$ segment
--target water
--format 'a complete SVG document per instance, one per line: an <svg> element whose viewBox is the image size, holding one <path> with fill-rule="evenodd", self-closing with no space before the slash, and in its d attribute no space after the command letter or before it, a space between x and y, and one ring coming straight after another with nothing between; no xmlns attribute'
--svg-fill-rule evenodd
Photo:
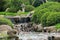
<svg viewBox="0 0 60 40"><path fill-rule="evenodd" d="M19 39L26 40L48 40L49 35L50 36L53 36L60 37L60 33L41 33L29 32L22 32L18 35L19 37Z"/></svg>
<svg viewBox="0 0 60 40"><path fill-rule="evenodd" d="M19 35L19 39L26 40L48 40L48 36L44 34L40 33L20 33Z"/></svg>

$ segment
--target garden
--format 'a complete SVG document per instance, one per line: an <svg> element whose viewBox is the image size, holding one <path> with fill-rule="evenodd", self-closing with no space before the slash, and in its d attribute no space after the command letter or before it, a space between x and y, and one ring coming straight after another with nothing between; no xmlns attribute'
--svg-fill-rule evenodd
<svg viewBox="0 0 60 40"><path fill-rule="evenodd" d="M31 15L33 15L31 19L31 22L38 25L38 24L42 24L42 27L46 27L55 26L55 27L58 31L60 28L60 0L47 0L43 1L35 0L0 0L0 25L7 25L11 26L12 30L14 27L14 26L11 20L5 17L8 16L26 16L32 11L33 11L35 12Z"/></svg>

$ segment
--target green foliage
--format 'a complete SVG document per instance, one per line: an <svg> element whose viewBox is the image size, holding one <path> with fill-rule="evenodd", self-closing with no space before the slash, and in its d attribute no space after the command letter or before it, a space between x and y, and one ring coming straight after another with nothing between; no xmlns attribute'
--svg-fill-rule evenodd
<svg viewBox="0 0 60 40"><path fill-rule="evenodd" d="M16 12L21 9L21 1L19 0L11 0L11 6L8 8L10 8L8 12Z"/></svg>
<svg viewBox="0 0 60 40"><path fill-rule="evenodd" d="M13 6L11 6L7 12L13 12L14 13L18 11L18 9Z"/></svg>
<svg viewBox="0 0 60 40"><path fill-rule="evenodd" d="M15 12L16 11L20 9L21 9L21 1L19 0L1 0L0 3L0 11L4 11L8 8L10 8L10 11ZM15 11L13 11L13 10L14 10Z"/></svg>
<svg viewBox="0 0 60 40"><path fill-rule="evenodd" d="M35 8L31 5L26 5L25 7L25 11L28 12L35 10L33 9Z"/></svg>
<svg viewBox="0 0 60 40"><path fill-rule="evenodd" d="M47 12L60 12L60 3L56 2L48 2L46 3L42 5L41 5L35 9L35 12L32 18L33 21L37 23L40 23L41 21L41 17ZM36 16L36 17L35 18L35 16Z"/></svg>
<svg viewBox="0 0 60 40"><path fill-rule="evenodd" d="M42 26L47 26L47 18L51 13L52 12L48 12L44 14L41 18L41 22Z"/></svg>
<svg viewBox="0 0 60 40"><path fill-rule="evenodd" d="M16 16L17 15L19 16L26 15L28 14L28 12L17 12Z"/></svg>
<svg viewBox="0 0 60 40"><path fill-rule="evenodd" d="M60 2L60 0L48 0L49 2L52 1L56 2Z"/></svg>
<svg viewBox="0 0 60 40"><path fill-rule="evenodd" d="M55 25L56 27L55 26L56 29L60 29L60 23L59 23Z"/></svg>
<svg viewBox="0 0 60 40"><path fill-rule="evenodd" d="M0 15L11 16L16 16L16 13L6 12L0 12Z"/></svg>
<svg viewBox="0 0 60 40"><path fill-rule="evenodd" d="M13 25L11 21L10 20L0 16L0 25L5 24L11 26L13 29Z"/></svg>
<svg viewBox="0 0 60 40"><path fill-rule="evenodd" d="M30 5L29 0L19 0L26 5L29 5L29 3Z"/></svg>
<svg viewBox="0 0 60 40"><path fill-rule="evenodd" d="M5 0L0 0L0 11L4 11Z"/></svg>
<svg viewBox="0 0 60 40"><path fill-rule="evenodd" d="M54 12L48 16L47 19L47 26L54 25L58 23L60 23L60 12Z"/></svg>
<svg viewBox="0 0 60 40"><path fill-rule="evenodd" d="M6 9L7 8L11 6L11 0L0 0L0 11L5 11Z"/></svg>
<svg viewBox="0 0 60 40"><path fill-rule="evenodd" d="M36 12L36 14L33 14L32 19L31 17L32 22L37 23L37 24L40 23L40 14L39 16ZM37 17L37 15L38 15L38 16Z"/></svg>
<svg viewBox="0 0 60 40"><path fill-rule="evenodd" d="M26 15L29 13L27 12L19 12L15 13L9 12L0 12L0 15L9 16L14 16L19 15L17 16Z"/></svg>
<svg viewBox="0 0 60 40"><path fill-rule="evenodd" d="M41 22L43 26L50 26L54 25L58 23L60 23L59 19L60 21L60 12L47 12L49 13L45 13L41 18Z"/></svg>
<svg viewBox="0 0 60 40"><path fill-rule="evenodd" d="M58 23L60 23L59 19L60 20L59 14L60 16L60 12L48 12L44 14L41 18L41 22L43 26L50 26L54 25Z"/></svg>

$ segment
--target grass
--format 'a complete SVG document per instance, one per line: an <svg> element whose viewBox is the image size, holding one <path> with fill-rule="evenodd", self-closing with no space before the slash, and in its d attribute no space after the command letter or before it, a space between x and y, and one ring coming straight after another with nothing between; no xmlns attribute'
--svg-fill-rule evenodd
<svg viewBox="0 0 60 40"><path fill-rule="evenodd" d="M17 16L23 15L27 15L29 13L27 12L20 12L16 13L8 12L0 12L0 15L10 16L14 16L19 15Z"/></svg>
<svg viewBox="0 0 60 40"><path fill-rule="evenodd" d="M16 16L16 13L6 12L0 12L0 15L12 16Z"/></svg>

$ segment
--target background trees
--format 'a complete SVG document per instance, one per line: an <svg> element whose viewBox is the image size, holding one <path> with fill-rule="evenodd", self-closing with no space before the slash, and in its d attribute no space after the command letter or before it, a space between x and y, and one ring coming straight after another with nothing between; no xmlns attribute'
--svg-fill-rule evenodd
<svg viewBox="0 0 60 40"><path fill-rule="evenodd" d="M6 4L5 0L0 0L0 11L4 11L5 8L4 7L5 3Z"/></svg>

